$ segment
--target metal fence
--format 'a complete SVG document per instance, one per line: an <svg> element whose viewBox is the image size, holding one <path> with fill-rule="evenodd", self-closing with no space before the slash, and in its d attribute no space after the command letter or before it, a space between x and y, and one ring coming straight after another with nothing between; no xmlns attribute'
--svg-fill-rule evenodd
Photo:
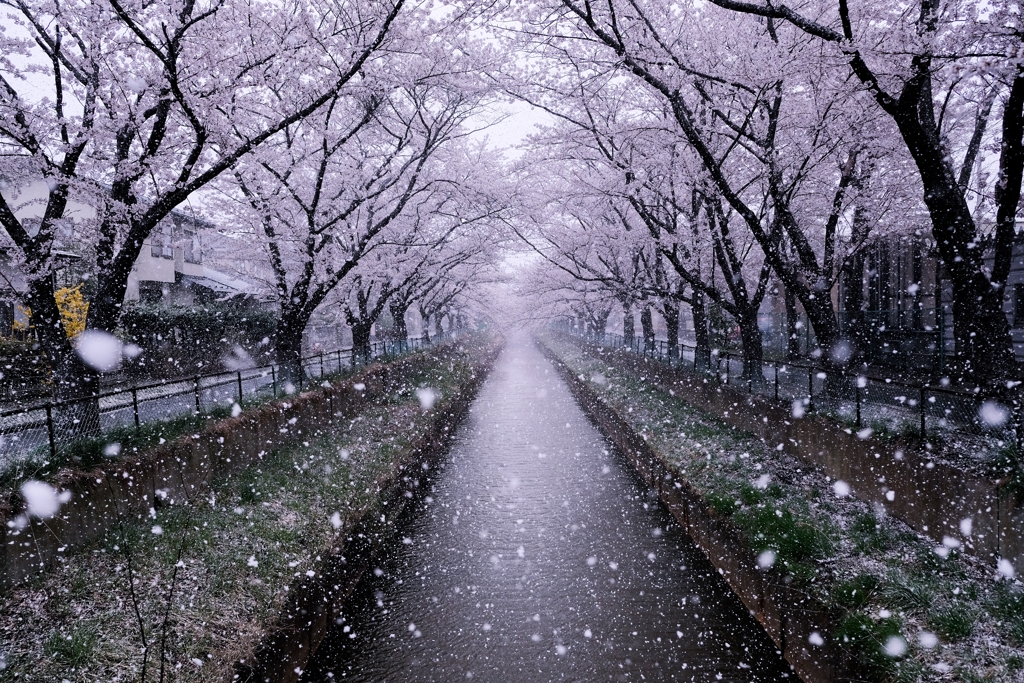
<svg viewBox="0 0 1024 683"><path fill-rule="evenodd" d="M344 372L366 360L354 355L351 347L301 358L296 387L288 384L278 364L196 376L146 384L120 386L88 398L70 402L47 402L0 412L0 470L33 456L55 456L79 439L73 434L100 433L120 427L139 428L144 424L187 415L206 415L217 409L269 399L303 390L322 381L327 376ZM370 358L397 356L450 340L457 335L445 332L430 339L421 338L372 342L370 349ZM74 411L75 406L86 401L98 401L99 411ZM75 412L91 416L99 424L81 425Z"/></svg>
<svg viewBox="0 0 1024 683"><path fill-rule="evenodd" d="M948 379L939 384L919 383L853 373L834 373L830 378L822 366L811 362L766 361L761 364L760 373L744 378L742 354L713 349L707 370L725 384L782 401L792 402L795 417L813 411L833 415L858 430L872 430L864 433L893 433L925 437L948 431L979 435L983 434L1020 446L1024 432L1021 426L1021 383L1010 382L1006 391L996 395L977 389L972 391L948 386ZM560 330L609 348L628 348L637 354L698 371L698 359L695 346L684 342L673 347L663 340L646 341L636 336L629 345L619 334L595 335L564 326Z"/></svg>

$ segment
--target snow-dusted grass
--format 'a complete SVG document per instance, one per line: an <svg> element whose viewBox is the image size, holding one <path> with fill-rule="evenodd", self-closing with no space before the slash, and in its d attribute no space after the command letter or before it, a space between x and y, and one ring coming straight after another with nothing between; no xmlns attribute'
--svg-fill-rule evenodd
<svg viewBox="0 0 1024 683"><path fill-rule="evenodd" d="M590 354L563 338L548 338L545 342L662 456L707 499L712 508L741 528L760 563L773 565L790 583L815 596L834 613L840 642L861 660L866 679L900 681L1024 681L1024 593L1020 584L995 575L991 569L955 548L939 546L878 509L843 495L844 485L770 444L765 444L689 406L672 387L627 353L606 351Z"/></svg>
<svg viewBox="0 0 1024 683"><path fill-rule="evenodd" d="M465 353L450 349L427 351L403 378L405 385L366 405L357 416L343 419L302 443L267 455L241 474L216 482L197 499L163 506L142 522L123 520L95 547L65 559L61 564L4 598L0 611L0 681L229 681L232 663L250 653L279 612L294 579L319 567L320 561L354 522L382 505L379 487L400 461L410 456L412 442L471 379L481 348ZM439 397L431 412L424 411L414 389L429 385Z"/></svg>

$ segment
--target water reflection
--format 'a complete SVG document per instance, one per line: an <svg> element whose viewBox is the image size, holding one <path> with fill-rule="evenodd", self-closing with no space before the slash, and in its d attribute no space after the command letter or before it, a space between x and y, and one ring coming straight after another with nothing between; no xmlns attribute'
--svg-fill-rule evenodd
<svg viewBox="0 0 1024 683"><path fill-rule="evenodd" d="M456 437L448 463L373 580L365 582L303 676L304 681L624 681L657 680L700 681L758 681L797 680L764 633L694 545L642 489L582 413L545 358L522 339L504 351Z"/></svg>

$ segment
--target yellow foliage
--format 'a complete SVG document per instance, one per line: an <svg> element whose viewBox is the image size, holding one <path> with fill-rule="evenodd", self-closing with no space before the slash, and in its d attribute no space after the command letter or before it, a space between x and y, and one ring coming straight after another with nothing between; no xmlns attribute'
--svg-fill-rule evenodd
<svg viewBox="0 0 1024 683"><path fill-rule="evenodd" d="M32 313L30 308L16 304L16 309L24 318L20 320L16 317L12 324L12 330L19 332L25 332L30 326Z"/></svg>
<svg viewBox="0 0 1024 683"><path fill-rule="evenodd" d="M89 303L84 298L81 292L81 284L72 288L66 287L59 289L55 292L55 299L63 321L65 332L68 338L73 338L85 330Z"/></svg>

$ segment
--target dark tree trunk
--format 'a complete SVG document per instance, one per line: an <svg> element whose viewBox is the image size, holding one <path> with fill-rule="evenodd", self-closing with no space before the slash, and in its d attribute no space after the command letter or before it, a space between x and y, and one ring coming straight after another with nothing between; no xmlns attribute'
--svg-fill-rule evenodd
<svg viewBox="0 0 1024 683"><path fill-rule="evenodd" d="M594 314L592 317L592 324L594 329L594 333L596 341L603 342L606 334L607 323L610 313L610 308L600 313Z"/></svg>
<svg viewBox="0 0 1024 683"><path fill-rule="evenodd" d="M711 365L711 342L708 323L708 317L704 294L698 291L694 291L692 296L691 309L694 324L695 340L695 360L694 367L697 372L707 372Z"/></svg>
<svg viewBox="0 0 1024 683"><path fill-rule="evenodd" d="M680 309L679 303L675 301L665 301L662 306L662 313L666 323L667 329L667 340L669 359L677 359L679 356L679 331Z"/></svg>
<svg viewBox="0 0 1024 683"><path fill-rule="evenodd" d="M763 365L763 340L758 324L758 317L757 310L750 307L746 314L736 319L740 330L740 339L742 347L743 361L742 379L749 383L755 388L764 384Z"/></svg>
<svg viewBox="0 0 1024 683"><path fill-rule="evenodd" d="M352 362L353 366L360 362L364 363L369 361L371 357L371 334L373 321L359 320L350 324L353 339L352 356Z"/></svg>
<svg viewBox="0 0 1024 683"><path fill-rule="evenodd" d="M644 345L644 352L652 352L654 348L655 336L652 315L650 307L645 305L642 309L641 314L641 322Z"/></svg>
<svg viewBox="0 0 1024 683"><path fill-rule="evenodd" d="M421 320L421 334L422 340L425 344L429 344L431 340L430 329L431 313L422 308L418 308Z"/></svg>
<svg viewBox="0 0 1024 683"><path fill-rule="evenodd" d="M800 354L800 345L799 330L797 326L798 320L798 312L796 306L797 299L791 288L786 287L784 291L784 297L786 313L786 358L791 361L799 358Z"/></svg>
<svg viewBox="0 0 1024 683"><path fill-rule="evenodd" d="M635 340L635 319L631 304L627 303L622 303L623 315L623 344L628 348L632 348Z"/></svg>
<svg viewBox="0 0 1024 683"><path fill-rule="evenodd" d="M1007 375L1015 366L1010 328L1002 306L1003 282L989 280L984 271L978 233L935 121L930 68L925 57L914 57L916 75L908 81L890 111L915 162L922 180L925 202L931 218L934 237L952 288L953 328L958 368L963 377L982 382L997 380ZM997 262L1006 255L997 252Z"/></svg>
<svg viewBox="0 0 1024 683"><path fill-rule="evenodd" d="M307 320L299 320L297 314L287 311L282 311L282 315L275 338L275 356L280 368L280 379L287 393L291 393L295 387L301 386L301 372L302 344Z"/></svg>
<svg viewBox="0 0 1024 683"><path fill-rule="evenodd" d="M41 347L50 363L53 383L53 398L58 404L53 413L55 437L62 440L96 436L100 433L100 417L99 402L95 395L99 390L100 373L82 361L66 334L61 316L54 297L53 275L35 281L30 287L26 301L32 313L31 322Z"/></svg>
<svg viewBox="0 0 1024 683"><path fill-rule="evenodd" d="M410 305L399 302L391 302L389 305L390 312L394 321L393 336L396 341L404 343L408 337L408 330L405 318L406 313Z"/></svg>

